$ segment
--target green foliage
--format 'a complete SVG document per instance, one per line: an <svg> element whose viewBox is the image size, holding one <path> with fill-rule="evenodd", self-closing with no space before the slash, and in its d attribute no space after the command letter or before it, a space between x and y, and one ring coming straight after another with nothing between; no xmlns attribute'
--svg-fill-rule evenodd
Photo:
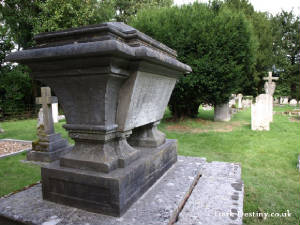
<svg viewBox="0 0 300 225"><path fill-rule="evenodd" d="M267 71L270 71L273 64L272 47L273 38L271 30L271 23L268 13L256 12L251 4L248 0L225 0L225 4L230 8L239 12L243 12L251 23L255 29L253 29L255 37L257 41L257 45L255 69L254 69L252 74L248 74L248 81L243 84L241 92L244 94L251 95L255 96L257 93L261 93L264 85L263 77L267 76Z"/></svg>
<svg viewBox="0 0 300 225"><path fill-rule="evenodd" d="M25 109L28 105L32 103L33 99L32 98L32 89L31 80L29 76L28 72L25 67L21 66L17 66L15 67L7 67L3 70L1 70L0 75L0 108L2 109L3 113L10 112L17 109Z"/></svg>
<svg viewBox="0 0 300 225"><path fill-rule="evenodd" d="M247 75L252 72L255 61L255 42L251 25L242 13L234 12L227 7L195 3L192 5L185 5L180 7L164 8L159 10L153 9L140 12L132 22L133 26L152 37L178 51L178 59L191 66L193 70L193 72L179 81L174 90L169 105L170 109L175 117L190 116L192 117L197 115L198 109L200 103L220 104L228 101L231 94L238 91L242 83L246 82L248 78Z"/></svg>
<svg viewBox="0 0 300 225"><path fill-rule="evenodd" d="M113 0L114 2L114 6L116 13L115 17L117 21L128 23L131 17L136 15L138 11L142 9L156 7L154 8L163 7L169 7L173 4L173 0Z"/></svg>
<svg viewBox="0 0 300 225"><path fill-rule="evenodd" d="M67 1L61 0L48 0L39 3L39 7L41 11L36 19L34 29L35 34L42 32L46 32L59 30L63 29L76 27L86 25L99 23L111 20L114 14L114 6L111 1L107 0L103 0L99 1L95 0L71 0Z"/></svg>
<svg viewBox="0 0 300 225"><path fill-rule="evenodd" d="M299 67L300 62L299 31L299 17L297 17L291 12L282 11L281 13L273 17L272 18L272 33L274 37L273 51L274 57L274 63L277 69L275 72L279 73L280 78L278 82L277 89L275 93L276 96L288 96L299 99L300 97L300 84L299 73L300 75Z"/></svg>
<svg viewBox="0 0 300 225"><path fill-rule="evenodd" d="M40 11L38 6L39 0L1 0L0 9L1 14L4 17L0 19L1 21L5 21L5 24L9 27L10 33L14 41L18 46L18 48L25 48L33 46L33 27L36 19Z"/></svg>

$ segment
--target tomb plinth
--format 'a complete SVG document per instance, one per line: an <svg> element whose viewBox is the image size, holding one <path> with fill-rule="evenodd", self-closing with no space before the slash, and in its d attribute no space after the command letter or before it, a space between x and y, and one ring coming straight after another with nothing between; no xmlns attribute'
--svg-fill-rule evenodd
<svg viewBox="0 0 300 225"><path fill-rule="evenodd" d="M13 53L7 57L7 61L17 62L29 66L32 71L30 76L52 88L59 100L65 114L66 120L65 128L75 143L73 150L61 157L59 161L42 168L42 190L44 199L96 212L117 216L122 215L135 200L139 197L177 161L177 145L176 140L168 140L163 133L157 130L157 125L162 118L177 79L185 73L191 72L191 68L177 60L175 51L124 23L111 22L98 25L41 34L35 37L37 45L31 49Z"/></svg>

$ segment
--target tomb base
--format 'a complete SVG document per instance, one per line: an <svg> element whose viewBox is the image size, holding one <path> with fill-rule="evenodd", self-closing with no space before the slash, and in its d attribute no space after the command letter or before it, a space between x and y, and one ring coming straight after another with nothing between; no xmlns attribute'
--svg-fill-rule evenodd
<svg viewBox="0 0 300 225"><path fill-rule="evenodd" d="M181 225L201 224L210 225L242 225L242 220L244 187L241 178L241 168L239 164L233 163L215 162L207 163L203 158L179 156L177 162L140 198L120 217L113 217L97 213L93 213L67 206L43 200L42 196L41 185L36 185L24 191L19 192L8 197L0 199L0 224L11 225L23 225L27 224L38 225L52 224L59 225L166 225L170 224Z"/></svg>
<svg viewBox="0 0 300 225"><path fill-rule="evenodd" d="M168 140L163 144L156 148L138 148L141 156L125 168L119 168L107 173L99 172L90 170L62 167L59 162L53 163L48 166L42 168L42 180L43 198L50 201L71 206L93 212L116 216L121 216L130 206L134 202L146 191L150 188L152 184L162 176L177 160L177 140Z"/></svg>
<svg viewBox="0 0 300 225"><path fill-rule="evenodd" d="M73 149L73 146L66 146L68 147L61 148L57 150L49 152L40 151L36 151L32 150L27 153L26 157L28 161L45 162L52 162L57 160L63 155L69 152Z"/></svg>

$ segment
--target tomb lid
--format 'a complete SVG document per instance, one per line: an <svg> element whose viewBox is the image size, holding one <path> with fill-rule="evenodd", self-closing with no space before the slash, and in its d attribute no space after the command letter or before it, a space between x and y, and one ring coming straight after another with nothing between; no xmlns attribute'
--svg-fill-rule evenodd
<svg viewBox="0 0 300 225"><path fill-rule="evenodd" d="M37 44L34 48L39 48L57 46L69 44L78 43L92 42L106 40L117 40L123 42L132 47L146 46L175 58L177 57L176 51L157 41L145 34L132 27L121 22L108 22L99 24L81 27L77 28L73 28L60 31L43 33L36 35L34 38Z"/></svg>

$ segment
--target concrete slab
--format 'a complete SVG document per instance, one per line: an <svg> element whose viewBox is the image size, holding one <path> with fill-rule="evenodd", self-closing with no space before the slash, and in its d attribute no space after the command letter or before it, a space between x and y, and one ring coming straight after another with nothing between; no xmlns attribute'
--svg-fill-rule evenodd
<svg viewBox="0 0 300 225"><path fill-rule="evenodd" d="M178 156L178 162L137 201L130 208L122 217L113 217L89 212L71 207L42 200L41 185L37 185L31 188L8 197L0 199L0 224L7 224L18 225L22 224L41 225L114 225L118 224L125 225L165 225L175 223L179 213L179 219L176 224L180 225L203 224L207 225L226 224L241 224L241 217L234 220L229 218L217 217L209 212L226 212L234 209L241 210L243 205L243 185L240 180L241 172L240 166L237 164L213 162L208 164L204 158L186 157Z"/></svg>
<svg viewBox="0 0 300 225"><path fill-rule="evenodd" d="M175 225L238 225L242 224L243 202L244 190L244 186L241 180L241 168L239 164L219 162L214 162L208 163L203 167L202 175L185 205L182 211L179 215L178 221Z"/></svg>

